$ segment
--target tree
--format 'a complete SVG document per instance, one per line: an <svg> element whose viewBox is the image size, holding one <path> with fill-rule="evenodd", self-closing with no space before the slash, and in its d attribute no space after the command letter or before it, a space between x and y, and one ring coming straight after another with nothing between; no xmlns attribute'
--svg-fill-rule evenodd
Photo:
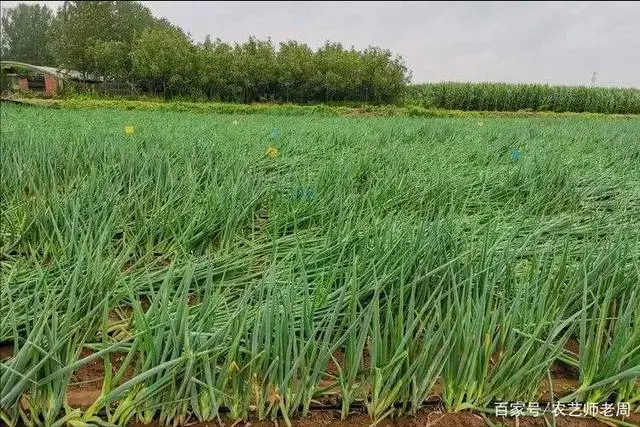
<svg viewBox="0 0 640 427"><path fill-rule="evenodd" d="M146 29L154 27L167 26L172 26L165 20L161 20L154 18L150 10L139 2L133 1L115 1L113 4L114 25L113 32L114 39L132 47L137 38L139 38Z"/></svg>
<svg viewBox="0 0 640 427"><path fill-rule="evenodd" d="M139 2L133 1L115 1L113 7L113 13L115 17L112 34L116 37L110 41L117 43L107 48L105 60L112 58L118 62L116 66L111 65L107 62L103 67L121 73L112 76L116 78L130 78L133 66L130 54L134 46L136 41L146 29L150 28L166 26L167 21L154 18L150 10ZM120 48L121 56L116 57L115 54ZM109 57L109 52L114 55Z"/></svg>
<svg viewBox="0 0 640 427"><path fill-rule="evenodd" d="M24 62L39 65L53 65L53 58L51 40L51 33L53 18L53 11L45 5L19 3L16 7L6 10L1 19L2 35L2 59Z"/></svg>
<svg viewBox="0 0 640 427"><path fill-rule="evenodd" d="M147 28L171 26L164 20L156 20L145 5L132 1L66 1L59 10L55 22L55 52L59 63L65 67L78 70L85 73L107 74L111 77L123 78L130 75L133 66L129 54L135 42Z"/></svg>
<svg viewBox="0 0 640 427"><path fill-rule="evenodd" d="M305 44L294 41L289 41L285 43L281 43L277 56L277 72L280 98L288 102L292 100L299 101L306 101L312 93L313 88L311 83L314 73L313 50Z"/></svg>
<svg viewBox="0 0 640 427"><path fill-rule="evenodd" d="M340 43L335 43L328 42L315 53L315 59L316 73L314 79L315 86L320 100L330 101L335 100L358 100L358 90L361 84L361 62L358 52L353 49L349 50L345 50Z"/></svg>
<svg viewBox="0 0 640 427"><path fill-rule="evenodd" d="M391 103L399 101L406 85L409 81L410 77L408 70L400 56L393 57L391 51L382 49L375 47L370 47L361 52L362 70L362 82L361 95L365 102L384 103Z"/></svg>
<svg viewBox="0 0 640 427"><path fill-rule="evenodd" d="M106 1L66 1L58 10L55 27L55 41L54 45L56 57L61 66L87 73L94 71L95 62L90 47L97 42L112 40L113 36L114 18L112 14L112 2Z"/></svg>
<svg viewBox="0 0 640 427"><path fill-rule="evenodd" d="M126 77L130 68L129 48L124 42L111 40L109 41L98 41L88 48L87 54L90 59L90 69L103 77L105 81L111 79L122 79Z"/></svg>
<svg viewBox="0 0 640 427"><path fill-rule="evenodd" d="M196 57L194 47L191 41L182 31L175 28L160 27L145 30L135 44L131 55L134 74L147 81L143 82L154 91L161 90L165 96L172 96L179 93L185 93L189 90L188 86L194 78L196 70L194 66Z"/></svg>
<svg viewBox="0 0 640 427"><path fill-rule="evenodd" d="M233 46L218 39L213 42L208 36L203 43L199 46L197 51L198 65L198 82L202 87L205 94L210 98L225 101L236 101L238 94L243 90L237 83L237 70L234 66L235 63Z"/></svg>
<svg viewBox="0 0 640 427"><path fill-rule="evenodd" d="M359 51L353 48L346 49L339 43L327 42L315 52L305 44L289 40L275 48L270 39L262 40L252 37L242 43L230 44L207 37L203 43L195 45L188 34L165 19L156 19L147 7L137 1L65 1L54 18L47 6L21 4L2 18L2 56L11 59L55 65L101 76L106 80L126 80L154 92L161 91L166 96L184 95L239 102L252 102L264 100L305 101L344 101L390 103L400 101L410 74L402 59L389 51L374 47ZM53 45L54 61L50 58Z"/></svg>
<svg viewBox="0 0 640 427"><path fill-rule="evenodd" d="M270 39L265 41L258 40L254 37L250 37L244 44L236 44L234 51L234 64L238 81L244 89L244 102L250 102L257 101L268 98L273 98L276 81L276 57L275 50Z"/></svg>

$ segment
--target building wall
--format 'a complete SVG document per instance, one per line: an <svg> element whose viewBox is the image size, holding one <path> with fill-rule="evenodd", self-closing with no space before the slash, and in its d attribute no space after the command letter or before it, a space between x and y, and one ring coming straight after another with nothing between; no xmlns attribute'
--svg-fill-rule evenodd
<svg viewBox="0 0 640 427"><path fill-rule="evenodd" d="M56 78L48 74L44 74L45 86L45 94L50 95L56 94L58 86L58 82Z"/></svg>
<svg viewBox="0 0 640 427"><path fill-rule="evenodd" d="M28 81L26 77L20 77L18 82L19 86L19 89L22 91L28 91L29 89Z"/></svg>

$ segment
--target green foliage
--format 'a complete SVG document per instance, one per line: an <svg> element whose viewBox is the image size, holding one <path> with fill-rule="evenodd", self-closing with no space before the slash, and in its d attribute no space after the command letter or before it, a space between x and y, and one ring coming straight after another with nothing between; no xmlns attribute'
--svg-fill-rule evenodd
<svg viewBox="0 0 640 427"><path fill-rule="evenodd" d="M170 101L157 97L135 97L135 99L125 99L118 97L107 99L101 94L80 93L68 95L63 99L54 100L32 99L19 101L44 107L84 110L99 109L117 109L147 111L174 111L210 114L240 114L244 115L255 114L283 115L354 116L393 116L447 118L550 118L590 118L604 120L614 120L621 119L638 120L638 115L625 115L590 113L564 113L519 111L515 112L446 110L413 106L404 107L395 105L362 105L340 102L327 104L304 105L281 103L255 103L251 104L208 102L195 102L189 99L181 100L177 97Z"/></svg>
<svg viewBox="0 0 640 427"><path fill-rule="evenodd" d="M51 65L53 60L52 43L53 12L47 5L19 3L15 8L3 9L1 28L3 32L0 36L2 43L0 54L2 59L29 63L37 65Z"/></svg>
<svg viewBox="0 0 640 427"><path fill-rule="evenodd" d="M307 45L292 41L281 43L277 50L270 40L263 41L250 37L246 42L232 45L217 40L213 43L208 37L197 49L199 82L201 90L209 99L240 102L273 101L306 103L313 102L362 102L374 104L385 104L397 102L401 99L405 85L408 80L408 71L401 58L392 56L390 51L371 47L363 51L348 50L338 43L327 43L315 52Z"/></svg>
<svg viewBox="0 0 640 427"><path fill-rule="evenodd" d="M161 90L164 94L187 93L192 84L195 74L194 70L195 58L194 48L190 40L178 29L166 27L148 29L143 32L140 38L136 40L131 56L133 63L133 73L148 83L153 91Z"/></svg>
<svg viewBox="0 0 640 427"><path fill-rule="evenodd" d="M223 42L219 38L212 42L208 36L205 41L201 46L196 57L198 61L197 66L198 72L199 84L208 98L227 101L234 101L238 97L238 93L240 89L237 84L237 78L235 74L233 46Z"/></svg>
<svg viewBox="0 0 640 427"><path fill-rule="evenodd" d="M235 46L232 66L235 73L235 83L241 87L243 92L243 101L248 102L259 101L260 99L269 97L270 85L278 80L275 74L276 68L276 53L270 40L264 41L251 37L246 42Z"/></svg>
<svg viewBox="0 0 640 427"><path fill-rule="evenodd" d="M365 91L365 102L370 102L378 104L398 102L400 98L404 93L406 84L409 83L411 74L406 66L400 57L393 57L391 51L373 47L367 49L362 52L362 85L360 92Z"/></svg>
<svg viewBox="0 0 640 427"><path fill-rule="evenodd" d="M327 102L335 100L352 100L357 99L359 84L362 77L358 52L353 49L346 51L340 43L334 43L328 42L317 51L315 61L315 65L318 71L314 76L313 82L316 90L319 92L320 99Z"/></svg>
<svg viewBox="0 0 640 427"><path fill-rule="evenodd" d="M88 55L91 61L91 69L106 80L121 79L127 75L128 55L129 57L128 47L125 43L120 41L111 40L109 41L98 41L88 48Z"/></svg>
<svg viewBox="0 0 640 427"><path fill-rule="evenodd" d="M43 43L46 47L53 46L55 54L46 65L55 65L102 77L136 84L144 92L169 98L181 97L245 103L264 101L299 102L362 102L374 104L385 104L399 102L410 73L399 56L393 57L390 51L373 47L360 51L344 48L341 44L328 42L315 52L307 45L292 41L281 43L278 49L270 40L260 40L250 36L244 43L228 44L218 39L213 43L209 37L202 43L196 44L178 27L163 19L156 19L143 4L132 1L67 1L60 7L52 25L51 42ZM28 10L22 8L9 11L8 22L17 21L9 27L17 36L7 38L7 48L10 53L21 48L21 40L25 38L29 40L44 39L38 24L32 16L18 11ZM24 28L36 28L37 35L24 34ZM29 52L24 58L25 62L33 62L36 56ZM39 6L28 6L34 10L40 11ZM18 37L16 28L23 28Z"/></svg>
<svg viewBox="0 0 640 427"><path fill-rule="evenodd" d="M474 83L459 83L452 82L415 85L408 86L405 102L431 108L485 111L517 111L522 110L564 112L582 112L628 114L640 114L640 89L630 88L575 87L567 86L553 86L538 84Z"/></svg>
<svg viewBox="0 0 640 427"><path fill-rule="evenodd" d="M183 30L164 19L154 18L149 9L141 3L133 1L65 1L54 18L46 6L20 4L3 15L2 58L59 66L127 83L124 87L136 87L147 95L175 99L205 100L248 103L268 101L275 102L315 103L402 104L432 109L475 111L526 111L583 112L617 114L640 114L640 89L628 89L551 86L538 84L472 83L440 83L409 85L411 74L402 58L385 49L374 47L358 50L328 41L315 51L305 44L289 40L276 46L271 41L249 37L245 42L232 44L208 37L201 43L195 43ZM424 110L412 110L417 115L423 115Z"/></svg>
<svg viewBox="0 0 640 427"><path fill-rule="evenodd" d="M146 29L157 26L165 27L167 23L155 19L148 8L135 1L65 1L57 12L54 28L55 65L88 73L94 73L109 77L122 78L130 74L132 67L131 59L129 55L136 41Z"/></svg>
<svg viewBox="0 0 640 427"><path fill-rule="evenodd" d="M5 424L65 425L128 425L137 422L179 426L198 421L213 423L224 412L235 421L253 416L264 420L305 415L318 400L337 401L346 417L356 405L365 407L373 422L416 411L437 394L448 411L489 410L494 401L543 400L538 384L560 359L578 369L576 389L555 391L554 400L639 403L640 357L640 254L639 121L554 115L553 119L486 118L344 117L256 115L211 115L172 111L39 109L7 104L1 107L0 258L0 341L14 343L14 355L0 364L0 416ZM102 361L105 375L99 395L87 410L70 407L65 400L77 369L97 361ZM153 107L207 105L157 102ZM270 144L280 151L275 159L264 155ZM136 126L133 135L122 131L127 125ZM239 109L271 107L229 105ZM516 161L510 155L514 149L522 153Z"/></svg>
<svg viewBox="0 0 640 427"><path fill-rule="evenodd" d="M58 11L56 17L54 45L57 62L60 66L86 73L93 71L95 61L90 48L97 42L112 40L114 36L112 32L114 21L112 11L112 2L106 1L65 1Z"/></svg>
<svg viewBox="0 0 640 427"><path fill-rule="evenodd" d="M314 64L314 53L312 49L305 44L294 41L290 41L280 44L277 54L277 68L278 84L277 89L280 94L282 99L286 102L306 102L314 91L313 82L313 77L316 71Z"/></svg>

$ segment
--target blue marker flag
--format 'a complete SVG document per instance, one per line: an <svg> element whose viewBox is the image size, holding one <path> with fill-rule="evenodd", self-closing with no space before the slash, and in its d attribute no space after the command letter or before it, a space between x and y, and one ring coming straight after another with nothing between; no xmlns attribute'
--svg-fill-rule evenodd
<svg viewBox="0 0 640 427"><path fill-rule="evenodd" d="M315 199L315 190L312 188L301 188L297 190L296 198L300 200L306 201L310 201L314 199Z"/></svg>

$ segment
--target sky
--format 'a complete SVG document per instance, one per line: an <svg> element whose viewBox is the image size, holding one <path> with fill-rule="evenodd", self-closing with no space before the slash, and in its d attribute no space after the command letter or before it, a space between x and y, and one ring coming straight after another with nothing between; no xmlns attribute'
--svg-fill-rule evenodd
<svg viewBox="0 0 640 427"><path fill-rule="evenodd" d="M202 41L207 34L228 42L244 41L251 35L261 38L269 37L276 43L287 40L302 41L315 48L330 40L361 49L371 45L389 49L402 56L413 73L412 82L469 81L535 82L552 84L589 85L595 71L598 86L640 87L640 2L334 2L199 2L143 1L157 17L164 17L191 34L195 41ZM2 7L11 7L19 2L3 0ZM50 1L45 3L56 9L62 2Z"/></svg>

